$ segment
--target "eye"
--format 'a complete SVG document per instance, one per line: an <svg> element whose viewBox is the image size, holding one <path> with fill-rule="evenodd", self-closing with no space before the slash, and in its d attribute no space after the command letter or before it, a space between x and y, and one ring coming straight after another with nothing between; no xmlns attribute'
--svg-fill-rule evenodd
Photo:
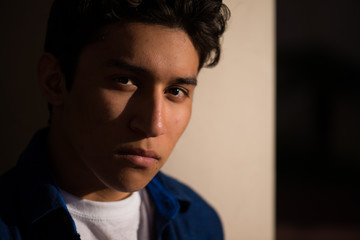
<svg viewBox="0 0 360 240"><path fill-rule="evenodd" d="M131 79L130 77L115 77L113 80L118 83L126 85L134 85L134 83Z"/></svg>
<svg viewBox="0 0 360 240"><path fill-rule="evenodd" d="M165 90L165 94L168 94L171 99L175 101L181 101L190 96L187 90L181 87L172 87Z"/></svg>

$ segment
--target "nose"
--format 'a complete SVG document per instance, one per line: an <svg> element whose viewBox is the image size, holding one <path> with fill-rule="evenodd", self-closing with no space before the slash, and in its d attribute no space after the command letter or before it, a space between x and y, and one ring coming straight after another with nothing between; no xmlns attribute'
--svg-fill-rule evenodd
<svg viewBox="0 0 360 240"><path fill-rule="evenodd" d="M144 95L137 100L133 116L130 122L130 127L133 131L142 135L147 138L152 137L156 137L162 135L166 132L167 128L166 119L166 113L165 100L162 93L153 93L148 96Z"/></svg>

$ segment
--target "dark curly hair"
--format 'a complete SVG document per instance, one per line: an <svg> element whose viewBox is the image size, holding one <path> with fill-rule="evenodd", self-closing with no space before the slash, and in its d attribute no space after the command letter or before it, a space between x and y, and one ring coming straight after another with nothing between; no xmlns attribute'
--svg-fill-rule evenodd
<svg viewBox="0 0 360 240"><path fill-rule="evenodd" d="M55 0L50 13L45 43L45 51L54 55L59 61L67 82L67 88L70 89L72 84L72 79L78 58L84 46L96 40L103 26L120 21L129 22L137 22L164 25L173 28L181 28L188 34L199 54L199 70L204 66L210 67L214 66L218 63L220 56L220 39L225 30L227 22L230 16L230 10L219 0Z"/></svg>

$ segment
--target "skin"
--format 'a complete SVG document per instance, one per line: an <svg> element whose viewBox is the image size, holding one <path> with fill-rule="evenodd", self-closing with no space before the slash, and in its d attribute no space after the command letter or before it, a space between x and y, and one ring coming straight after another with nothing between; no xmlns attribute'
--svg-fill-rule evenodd
<svg viewBox="0 0 360 240"><path fill-rule="evenodd" d="M114 201L126 198L134 191L144 188L166 162L176 143L184 131L190 119L192 102L198 71L199 57L189 37L183 30L170 28L164 26L138 23L106 25L101 39L84 47L78 61L73 84L70 91L66 91L65 80L56 58L49 54L44 54L39 63L39 76L41 89L49 102L53 105L53 115L49 137L50 152L56 179L60 187L69 192L82 198L99 201Z"/></svg>

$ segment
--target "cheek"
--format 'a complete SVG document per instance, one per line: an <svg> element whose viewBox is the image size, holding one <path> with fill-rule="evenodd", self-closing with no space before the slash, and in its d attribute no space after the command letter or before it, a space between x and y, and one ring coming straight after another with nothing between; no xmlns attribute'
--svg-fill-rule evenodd
<svg viewBox="0 0 360 240"><path fill-rule="evenodd" d="M67 129L68 135L73 136L73 138L77 139L77 144L84 145L83 148L91 148L100 144L106 143L105 139L111 140L111 133L118 131L122 124L115 124L122 113L126 102L120 100L108 92L100 90L97 91L89 91L86 93L79 93L75 94L75 90L73 96L69 97L64 110L65 126ZM104 139L99 144L98 139ZM106 138L103 136L110 135Z"/></svg>
<svg viewBox="0 0 360 240"><path fill-rule="evenodd" d="M82 96L78 96L72 104L73 113L78 119L82 124L87 123L91 125L100 126L108 123L114 121L120 117L124 110L128 101L128 97L117 94L112 91L99 89L98 91L87 94Z"/></svg>
<svg viewBox="0 0 360 240"><path fill-rule="evenodd" d="M95 103L94 104L95 108L93 110L97 111L93 114L97 114L100 118L99 120L105 122L113 121L119 118L122 114L124 110L125 109L129 99L126 95L122 94L122 95L118 94L114 91L108 90L103 90L99 92L99 97ZM101 122L98 123L101 124Z"/></svg>
<svg viewBox="0 0 360 240"><path fill-rule="evenodd" d="M174 123L174 127L173 131L176 132L177 138L179 138L182 134L186 128L189 122L191 114L191 108L187 109L186 109L179 114L180 113L173 115L175 116Z"/></svg>
<svg viewBox="0 0 360 240"><path fill-rule="evenodd" d="M181 136L185 130L188 124L190 118L190 114L187 110L186 112L179 112L172 114L173 118L168 123L167 133L165 138L163 138L162 144L161 144L165 151L165 159L167 159L170 154Z"/></svg>

